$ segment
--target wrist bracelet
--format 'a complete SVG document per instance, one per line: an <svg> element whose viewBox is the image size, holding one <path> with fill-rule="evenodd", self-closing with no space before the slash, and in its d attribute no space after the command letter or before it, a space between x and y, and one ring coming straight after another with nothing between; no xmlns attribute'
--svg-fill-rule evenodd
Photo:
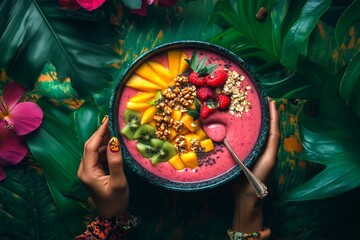
<svg viewBox="0 0 360 240"><path fill-rule="evenodd" d="M121 217L115 217L115 219L116 227L117 227L123 230L129 230L132 228L136 227L140 222L140 218L137 217L132 215L128 212L123 216Z"/></svg>
<svg viewBox="0 0 360 240"><path fill-rule="evenodd" d="M247 233L232 231L230 228L227 232L227 233L229 240L252 240L256 239L261 240L267 239L270 236L271 232L270 228L268 227L267 227L262 230L251 233Z"/></svg>

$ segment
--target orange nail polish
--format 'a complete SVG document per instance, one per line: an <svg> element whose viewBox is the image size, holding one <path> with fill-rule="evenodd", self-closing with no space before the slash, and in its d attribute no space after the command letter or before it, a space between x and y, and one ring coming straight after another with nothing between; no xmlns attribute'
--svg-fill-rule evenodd
<svg viewBox="0 0 360 240"><path fill-rule="evenodd" d="M103 124L106 120L108 117L109 116L105 115L102 120L101 124Z"/></svg>
<svg viewBox="0 0 360 240"><path fill-rule="evenodd" d="M117 138L116 137L112 137L110 140L109 145L110 151L113 152L117 152L121 149L119 147L119 142Z"/></svg>

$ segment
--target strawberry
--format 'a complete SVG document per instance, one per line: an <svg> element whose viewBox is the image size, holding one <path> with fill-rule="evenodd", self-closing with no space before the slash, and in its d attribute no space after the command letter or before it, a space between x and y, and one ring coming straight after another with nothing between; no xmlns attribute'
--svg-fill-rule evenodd
<svg viewBox="0 0 360 240"><path fill-rule="evenodd" d="M200 117L204 119L208 117L214 110L214 109L209 107L205 104L204 103L201 107L200 112Z"/></svg>
<svg viewBox="0 0 360 240"><path fill-rule="evenodd" d="M224 94L220 94L216 97L218 97L218 101L219 105L218 107L220 110L224 110L228 109L229 105L230 105L231 101L230 97Z"/></svg>
<svg viewBox="0 0 360 240"><path fill-rule="evenodd" d="M192 55L191 59L185 59L185 60L189 65L192 70L188 78L190 83L191 83L196 86L204 86L208 83L206 83L206 79L205 77L216 69L217 65L215 64L206 65L206 56L204 56L200 61L196 51L194 51Z"/></svg>
<svg viewBox="0 0 360 240"><path fill-rule="evenodd" d="M216 95L213 90L207 87L201 87L197 89L197 98L203 101L206 101L208 98L212 99L216 99Z"/></svg>
<svg viewBox="0 0 360 240"><path fill-rule="evenodd" d="M205 77L201 76L197 73L195 72L191 72L189 75L188 79L190 83L194 84L193 85L201 87L201 86L205 86L207 83Z"/></svg>
<svg viewBox="0 0 360 240"><path fill-rule="evenodd" d="M225 83L228 77L227 73L224 70L218 69L211 74L207 76L206 75L206 80L208 85L214 88L218 87L222 87Z"/></svg>

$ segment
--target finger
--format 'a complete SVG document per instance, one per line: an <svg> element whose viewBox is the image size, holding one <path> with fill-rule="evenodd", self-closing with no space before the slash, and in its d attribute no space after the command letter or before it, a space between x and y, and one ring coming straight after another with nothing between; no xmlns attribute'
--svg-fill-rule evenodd
<svg viewBox="0 0 360 240"><path fill-rule="evenodd" d="M81 160L79 166L77 173L78 178L81 179L82 174L83 170L83 160Z"/></svg>
<svg viewBox="0 0 360 240"><path fill-rule="evenodd" d="M272 157L276 157L278 150L280 137L279 122L279 118L278 113L276 109L275 101L272 101L269 103L270 107L270 127L269 134L266 146L265 154L270 156Z"/></svg>
<svg viewBox="0 0 360 240"><path fill-rule="evenodd" d="M117 138L116 137L112 137L110 141L109 141L107 153L109 171L110 175L109 184L111 188L116 189L124 187L125 184L126 186L126 178L123 169L123 161L120 148L119 142Z"/></svg>
<svg viewBox="0 0 360 240"><path fill-rule="evenodd" d="M279 119L274 100L269 103L270 107L270 124L269 137L268 137L265 150L260 157L253 168L252 171L261 181L265 181L268 177L276 164L280 136L279 125Z"/></svg>
<svg viewBox="0 0 360 240"><path fill-rule="evenodd" d="M108 129L108 118L106 117L103 122L98 129L89 140L85 143L84 150L84 154L83 159L84 169L90 169L96 166L98 161L99 155L98 151L101 146L101 142L102 143L106 133Z"/></svg>

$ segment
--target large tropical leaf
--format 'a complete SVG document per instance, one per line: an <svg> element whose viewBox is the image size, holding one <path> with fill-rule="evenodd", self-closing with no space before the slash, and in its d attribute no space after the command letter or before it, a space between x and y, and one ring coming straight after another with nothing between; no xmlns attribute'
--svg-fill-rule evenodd
<svg viewBox="0 0 360 240"><path fill-rule="evenodd" d="M360 94L359 96L360 88L360 51L358 51L356 55L354 57L349 64L343 77L340 86L340 93L341 95L344 99L347 105L351 106L350 107L357 115L360 119Z"/></svg>
<svg viewBox="0 0 360 240"><path fill-rule="evenodd" d="M297 61L305 44L307 50L306 40L313 30L323 13L329 8L332 1L330 0L307 0L301 10L299 17L286 34L285 38L284 38L282 47L285 54L282 54L281 58L281 62L284 66L292 69L296 69L297 65Z"/></svg>
<svg viewBox="0 0 360 240"><path fill-rule="evenodd" d="M38 103L44 111L44 118L41 127L27 139L28 146L34 157L43 170L51 191L69 227L74 235L79 233L84 229L87 216L91 210L87 204L88 192L87 190L77 177L77 171L82 155L84 142L88 139L95 130L98 122L98 112L94 104L84 103L76 112L69 112L63 111L44 99L41 99Z"/></svg>
<svg viewBox="0 0 360 240"><path fill-rule="evenodd" d="M72 239L73 235L70 231L58 209L57 205L49 191L46 181L41 171L36 165L29 166L27 162L21 165L6 168L7 179L0 183L0 219L1 217L0 231L1 239L22 239L26 240L43 239Z"/></svg>
<svg viewBox="0 0 360 240"><path fill-rule="evenodd" d="M359 11L360 5L360 1L358 0L354 0L342 14L337 22L335 32L336 30L336 41L340 43L342 38L344 34L346 34L347 29L355 23L360 21L360 15Z"/></svg>
<svg viewBox="0 0 360 240"><path fill-rule="evenodd" d="M5 68L12 79L21 82L31 88L36 80L46 62L51 61L58 70L60 78L71 77L73 86L83 97L92 92L98 92L109 84L112 79L109 68L110 64L118 61L118 55L112 50L111 45L115 40L116 34L115 28L106 22L101 12L93 12L65 10L60 8L57 1L49 0L37 0L17 1L5 0L0 2L0 50L1 54L0 63L0 68Z"/></svg>
<svg viewBox="0 0 360 240"><path fill-rule="evenodd" d="M222 26L223 31L210 39L211 42L226 47L241 57L247 62L251 64L257 76L264 85L267 92L271 97L301 98L305 97L319 99L321 94L323 83L319 78L317 72L310 71L304 67L304 62L308 66L312 66L311 60L302 58L300 53L306 56L307 52L307 45L308 37L312 31L323 11L318 11L313 13L312 17L305 16L304 12L310 11L311 1L268 1L265 3L258 1L254 2L237 0L234 5L228 0L223 0L218 2L212 15L211 22ZM257 10L265 5L269 13L263 21L258 21L255 17ZM287 61L292 61L290 68L295 69L300 65L300 71L296 72L283 67L279 62ZM326 9L329 1L320 1L317 6L322 9ZM296 38L297 43L292 43L291 38ZM295 44L297 46L290 46L291 44ZM308 24L300 24L305 22Z"/></svg>
<svg viewBox="0 0 360 240"><path fill-rule="evenodd" d="M338 93L340 83L344 70L339 72L326 84L320 104L321 108L317 117L309 117L302 115L300 132L304 150L302 155L302 159L322 164L326 167L316 176L305 183L289 191L283 198L284 201L299 201L313 199L327 198L341 194L360 186L360 181L358 177L360 173L360 162L358 156L360 156L360 151L359 147L360 141L360 120L347 106L345 102Z"/></svg>

